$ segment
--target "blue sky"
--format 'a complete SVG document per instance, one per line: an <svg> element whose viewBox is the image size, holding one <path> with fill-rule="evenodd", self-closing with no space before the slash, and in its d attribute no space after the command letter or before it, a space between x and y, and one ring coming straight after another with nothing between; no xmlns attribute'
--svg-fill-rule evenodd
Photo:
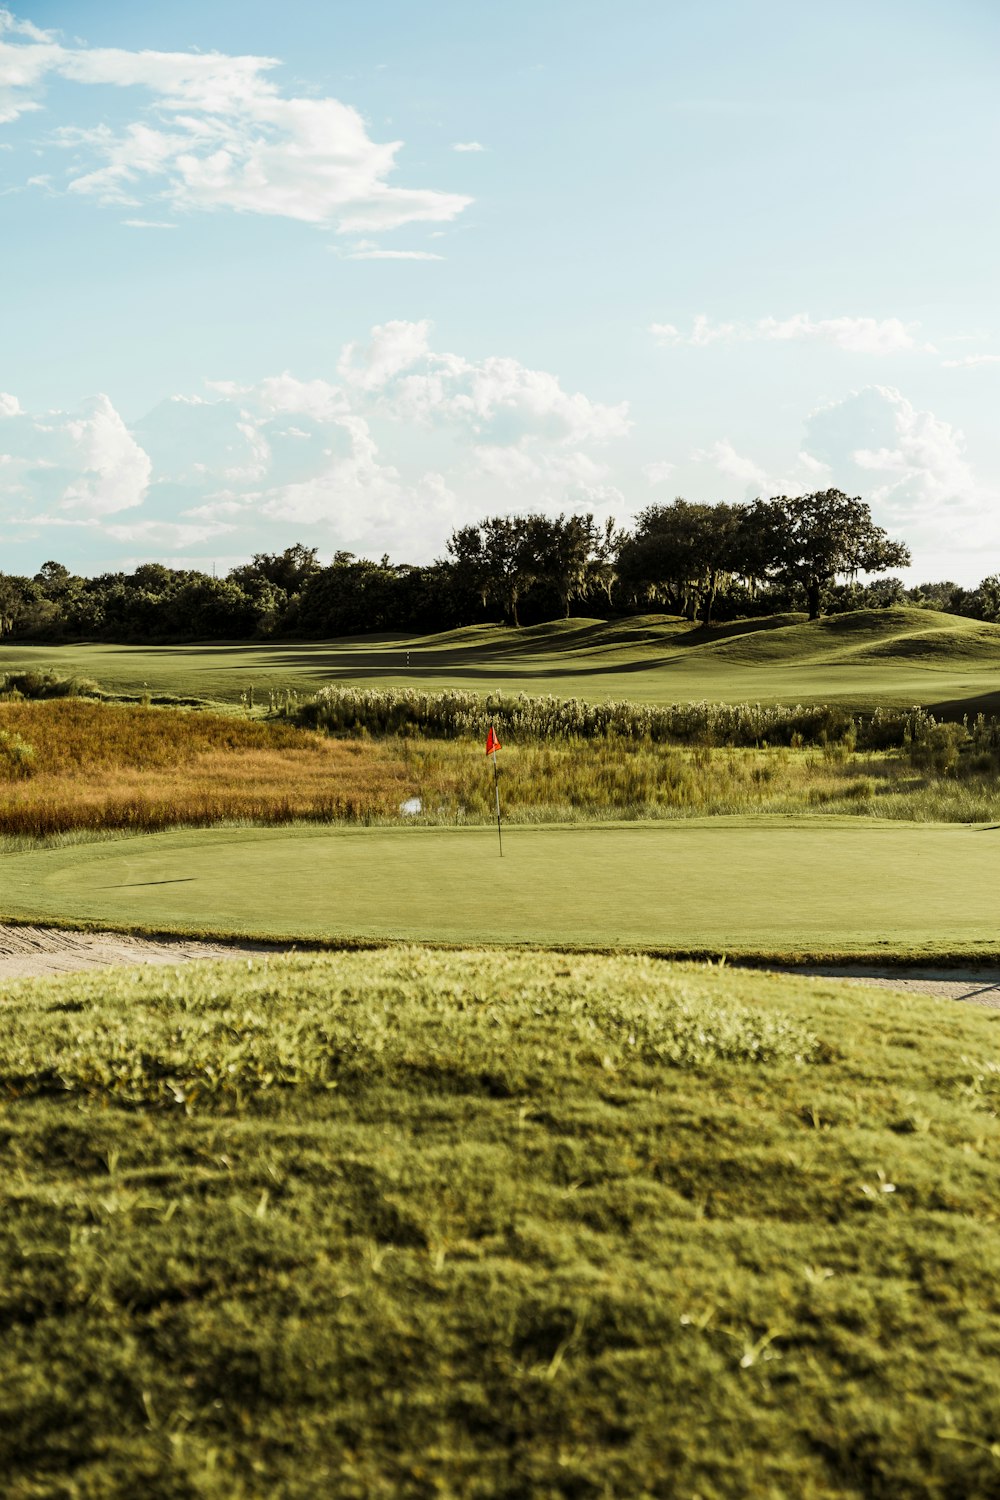
<svg viewBox="0 0 1000 1500"><path fill-rule="evenodd" d="M418 562L440 555L452 527L497 511L586 509L627 523L643 506L672 499L731 500L836 486L868 498L879 521L914 548L913 577L973 581L1000 568L1000 293L997 286L1000 9L984 0L803 6L776 0L455 3L177 4L43 3L0 11L0 536L3 571L33 571L50 556L86 572L155 559L219 569L294 542Z"/></svg>

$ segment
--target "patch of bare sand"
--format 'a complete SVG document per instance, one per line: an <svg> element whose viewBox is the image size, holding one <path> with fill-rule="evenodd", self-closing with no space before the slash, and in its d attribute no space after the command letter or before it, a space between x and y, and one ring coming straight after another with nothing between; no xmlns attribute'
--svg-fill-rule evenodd
<svg viewBox="0 0 1000 1500"><path fill-rule="evenodd" d="M110 932L83 932L29 925L0 925L0 980L28 977L41 977L125 965L148 964L163 965L218 958L233 958L276 951L273 945L244 942L208 942L184 938L150 937Z"/></svg>
<svg viewBox="0 0 1000 1500"><path fill-rule="evenodd" d="M41 926L0 924L0 980L28 977L41 977L125 965L169 965L211 959L229 959L281 951L281 945L237 941L201 941L180 937L151 937L102 931L83 932ZM836 978L905 993L912 992L1000 1008L1000 969L941 969L906 967L891 968L862 965L774 966L775 971L818 977Z"/></svg>
<svg viewBox="0 0 1000 1500"><path fill-rule="evenodd" d="M849 982L884 988L903 993L915 993L1000 1008L1000 969L955 968L939 969L907 966L881 967L862 965L783 966L775 965L776 972L842 979Z"/></svg>

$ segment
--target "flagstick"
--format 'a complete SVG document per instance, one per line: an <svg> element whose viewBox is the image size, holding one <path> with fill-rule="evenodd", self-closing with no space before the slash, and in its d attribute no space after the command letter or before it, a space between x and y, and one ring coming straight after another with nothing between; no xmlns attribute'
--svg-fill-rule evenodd
<svg viewBox="0 0 1000 1500"><path fill-rule="evenodd" d="M500 806L496 752L495 749L492 756L494 771L497 821L499 846L501 859L503 857Z"/></svg>

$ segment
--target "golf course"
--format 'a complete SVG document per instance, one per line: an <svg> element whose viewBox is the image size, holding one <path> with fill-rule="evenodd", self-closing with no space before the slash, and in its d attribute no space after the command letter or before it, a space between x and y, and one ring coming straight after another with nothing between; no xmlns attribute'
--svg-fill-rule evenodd
<svg viewBox="0 0 1000 1500"><path fill-rule="evenodd" d="M453 639L220 648L13 647L1 654L0 767L4 777L1 920L52 947L68 931L62 978L7 980L0 991L0 1137L10 1168L0 1186L0 1467L13 1500L47 1497L480 1497L989 1497L1000 1483L996 1205L1000 1192L998 1011L794 973L812 962L912 973L922 966L998 965L999 747L991 718L963 722L949 704L989 706L1000 628L891 609L883 617L702 632L675 620L458 633ZM119 933L156 963L72 972L74 957ZM483 755L486 722L499 732L497 764Z"/></svg>
<svg viewBox="0 0 1000 1500"><path fill-rule="evenodd" d="M1000 3L796 5L792 0L245 3L0 0L0 1359L0 1500L1000 1500L1000 197Z"/></svg>

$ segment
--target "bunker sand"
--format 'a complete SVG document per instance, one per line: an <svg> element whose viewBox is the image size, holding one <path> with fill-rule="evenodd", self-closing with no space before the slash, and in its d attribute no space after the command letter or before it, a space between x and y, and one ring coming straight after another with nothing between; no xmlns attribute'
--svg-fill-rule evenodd
<svg viewBox="0 0 1000 1500"><path fill-rule="evenodd" d="M0 980L47 976L129 965L169 965L197 960L230 958L275 951L272 946L252 943L203 942L181 938L158 938L106 931L88 932L32 925L5 925L0 925Z"/></svg>
<svg viewBox="0 0 1000 1500"><path fill-rule="evenodd" d="M126 966L179 964L216 959L240 960L246 956L288 951L273 945L236 941L209 942L169 937L147 937L109 931L87 932L32 925L0 924L0 981L22 978L44 977ZM779 971L810 978L833 977L906 994L919 994L1000 1008L1000 968L951 970L902 967L898 969L833 965L802 968L788 967Z"/></svg>

